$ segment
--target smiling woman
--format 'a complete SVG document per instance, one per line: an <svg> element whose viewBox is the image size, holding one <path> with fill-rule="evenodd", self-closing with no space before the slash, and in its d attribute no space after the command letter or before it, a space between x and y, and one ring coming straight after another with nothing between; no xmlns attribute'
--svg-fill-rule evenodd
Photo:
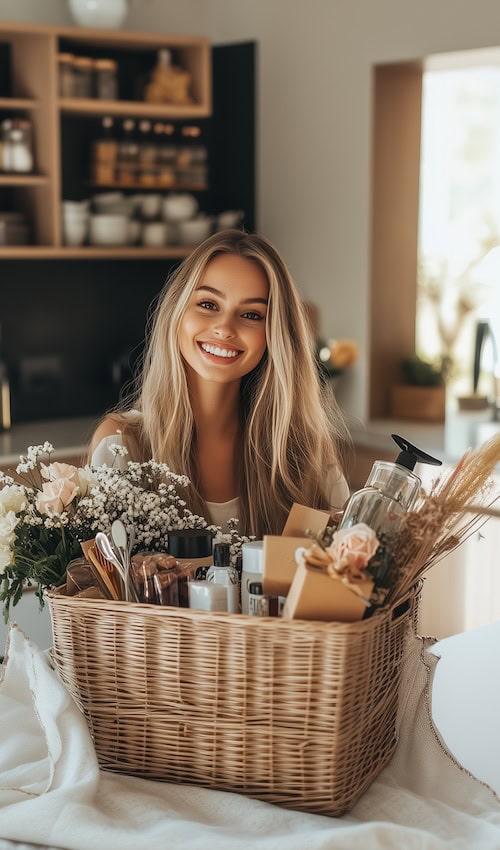
<svg viewBox="0 0 500 850"><path fill-rule="evenodd" d="M124 408L110 413L99 426L91 444L92 462L111 462L108 445L122 439L132 460L154 459L189 477L188 507L222 526L230 516L238 516L244 534L280 534L294 501L320 508L341 508L349 493L342 470L341 449L350 439L335 400L320 383L314 357L314 349L300 297L280 254L261 236L230 230L215 234L195 249L165 286L159 298L137 389Z"/></svg>

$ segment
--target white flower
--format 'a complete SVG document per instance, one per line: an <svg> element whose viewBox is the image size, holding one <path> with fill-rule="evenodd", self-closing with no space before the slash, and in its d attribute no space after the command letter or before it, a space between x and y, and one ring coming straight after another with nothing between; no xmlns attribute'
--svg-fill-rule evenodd
<svg viewBox="0 0 500 850"><path fill-rule="evenodd" d="M0 515L0 545L8 547L13 543L15 536L15 529L19 522L19 519L14 512L11 510Z"/></svg>
<svg viewBox="0 0 500 850"><path fill-rule="evenodd" d="M109 450L113 455L115 457L119 456L120 457L124 457L129 454L125 446L117 443L114 443L109 446Z"/></svg>
<svg viewBox="0 0 500 850"><path fill-rule="evenodd" d="M90 466L86 466L83 468L78 469L78 480L81 496L86 496L98 483L98 479L95 473Z"/></svg>
<svg viewBox="0 0 500 850"><path fill-rule="evenodd" d="M17 485L5 485L0 492L0 515L11 511L18 513L25 509L27 502L26 496L23 488Z"/></svg>

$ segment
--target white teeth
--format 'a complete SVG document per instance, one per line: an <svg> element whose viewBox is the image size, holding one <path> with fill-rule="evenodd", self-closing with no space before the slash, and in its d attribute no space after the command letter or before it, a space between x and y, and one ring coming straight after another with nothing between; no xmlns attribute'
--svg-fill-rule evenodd
<svg viewBox="0 0 500 850"><path fill-rule="evenodd" d="M202 349L214 355L221 357L232 358L236 357L239 353L239 351L222 349L212 345L204 343L201 344Z"/></svg>

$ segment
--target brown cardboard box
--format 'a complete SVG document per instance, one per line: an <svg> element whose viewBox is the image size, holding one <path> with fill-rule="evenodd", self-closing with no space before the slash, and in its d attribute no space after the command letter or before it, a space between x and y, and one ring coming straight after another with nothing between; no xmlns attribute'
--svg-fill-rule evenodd
<svg viewBox="0 0 500 850"><path fill-rule="evenodd" d="M315 533L322 533L330 520L330 512L309 508L295 502L290 511L281 536L265 535L263 549L263 589L265 594L271 596L285 596L289 591L297 566L295 556L296 549L300 547L309 547L312 541L310 537L305 537L305 531L309 530Z"/></svg>
<svg viewBox="0 0 500 850"><path fill-rule="evenodd" d="M285 596L288 592L292 583L297 567L295 556L296 549L300 547L310 547L311 539L307 537L287 537L266 535L263 539L263 593L270 596Z"/></svg>
<svg viewBox="0 0 500 850"><path fill-rule="evenodd" d="M339 579L330 577L322 568L307 566L303 560L297 568L283 611L284 618L346 622L354 622L362 619L367 607L362 599ZM364 596L369 597L373 587L373 580L367 580L359 584L360 589Z"/></svg>
<svg viewBox="0 0 500 850"><path fill-rule="evenodd" d="M328 524L331 515L329 511L315 509L294 503L290 511L282 533L283 537L303 537L306 530L310 530L315 534L323 532Z"/></svg>

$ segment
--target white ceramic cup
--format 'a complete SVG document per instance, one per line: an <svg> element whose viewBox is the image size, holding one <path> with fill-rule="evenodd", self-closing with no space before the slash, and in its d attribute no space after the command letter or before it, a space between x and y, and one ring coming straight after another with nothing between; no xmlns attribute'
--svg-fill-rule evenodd
<svg viewBox="0 0 500 850"><path fill-rule="evenodd" d="M165 245L167 241L167 226L165 222L149 222L142 225L142 243L146 246L153 247L157 247Z"/></svg>

